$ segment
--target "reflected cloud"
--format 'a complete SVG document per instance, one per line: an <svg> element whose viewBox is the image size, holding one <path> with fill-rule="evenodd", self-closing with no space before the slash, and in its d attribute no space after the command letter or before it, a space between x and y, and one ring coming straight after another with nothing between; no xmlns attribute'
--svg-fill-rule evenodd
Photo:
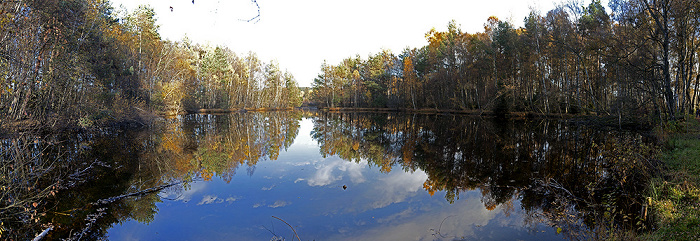
<svg viewBox="0 0 700 241"><path fill-rule="evenodd" d="M203 198L197 205L209 204L213 203L219 199L215 196L209 195L205 195Z"/></svg>
<svg viewBox="0 0 700 241"><path fill-rule="evenodd" d="M239 199L236 197L229 197L224 200L230 204L236 201L237 200Z"/></svg>
<svg viewBox="0 0 700 241"><path fill-rule="evenodd" d="M199 203L196 204L199 205L203 205L215 203L217 204L225 202L227 202L230 204L239 199L240 198L234 197L229 197L225 199L217 197L218 196L212 195L205 195Z"/></svg>
<svg viewBox="0 0 700 241"><path fill-rule="evenodd" d="M377 222L380 223L388 223L392 221L401 220L412 216L415 215L413 208L409 208L400 212L389 216L385 218L383 218L377 219Z"/></svg>
<svg viewBox="0 0 700 241"><path fill-rule="evenodd" d="M459 201L447 209L440 208L441 212L432 212L408 208L377 220L377 225L364 226L360 229L344 230L338 230L338 237L329 237L329 240L451 240L479 240L484 238L476 233L483 232L483 227L487 225L502 222L502 207L492 211L487 210L480 201L479 196L473 196ZM517 239L521 237L506 237L499 234L492 237L496 239L504 238L508 240ZM520 217L514 222L523 222Z"/></svg>
<svg viewBox="0 0 700 241"><path fill-rule="evenodd" d="M284 201L280 200L276 201L275 202L275 203L271 205L270 205L267 207L274 208L283 207L287 206L291 204L291 202Z"/></svg>
<svg viewBox="0 0 700 241"><path fill-rule="evenodd" d="M330 158L322 161L314 167L317 169L313 176L307 180L309 186L325 186L331 184L336 181L342 180L343 176L343 172L347 174L352 182L356 184L366 182L361 170L366 167L366 165L352 162L345 161L339 158L330 159ZM334 175L334 170L340 171L342 173Z"/></svg>
<svg viewBox="0 0 700 241"><path fill-rule="evenodd" d="M308 181L308 185L311 186L323 186L328 185L334 182L342 179L342 176L336 175L337 176L332 175L332 172L335 167L335 165L322 165L319 167L317 167L317 170L314 175Z"/></svg>
<svg viewBox="0 0 700 241"><path fill-rule="evenodd" d="M193 195L204 190L206 187L206 182L193 182L189 184L189 188L185 189L185 190L178 188L174 190L167 190L162 192L161 195L164 198L172 199L175 201L181 201L186 203L192 200Z"/></svg>
<svg viewBox="0 0 700 241"><path fill-rule="evenodd" d="M311 162L307 161L302 161L304 162L291 162L290 165L299 167L300 166L304 166L311 165Z"/></svg>
<svg viewBox="0 0 700 241"><path fill-rule="evenodd" d="M352 162L349 162L345 161L339 168L339 170L347 172L351 180L354 184L357 184L362 183L366 181L362 173L362 169L366 167L366 165Z"/></svg>
<svg viewBox="0 0 700 241"><path fill-rule="evenodd" d="M278 200L273 203L274 204L268 205L267 206L267 207L274 208L284 207L292 204L291 203L291 202L280 200ZM266 206L265 201L257 203L256 203L251 207L256 208L257 208Z"/></svg>
<svg viewBox="0 0 700 241"><path fill-rule="evenodd" d="M387 177L379 178L379 183L383 184L375 186L374 190L368 193L368 198L376 200L369 205L371 209L381 208L395 203L399 203L405 201L409 197L416 195L420 189L422 191L423 183L427 180L428 176L424 171L419 170L412 173L410 172L391 172Z"/></svg>
<svg viewBox="0 0 700 241"><path fill-rule="evenodd" d="M267 191L272 189L277 185L273 185L269 187L262 187L261 191L262 190Z"/></svg>

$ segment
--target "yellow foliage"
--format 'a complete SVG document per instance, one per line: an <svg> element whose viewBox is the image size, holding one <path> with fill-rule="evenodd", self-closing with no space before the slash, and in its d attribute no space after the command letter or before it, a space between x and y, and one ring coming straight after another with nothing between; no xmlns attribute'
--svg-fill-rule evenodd
<svg viewBox="0 0 700 241"><path fill-rule="evenodd" d="M423 186L424 190L425 190L432 196L434 195L436 190L438 189L436 186L437 183L434 180L428 179L424 182Z"/></svg>
<svg viewBox="0 0 700 241"><path fill-rule="evenodd" d="M205 168L206 169L202 169L201 173L201 177L202 177L204 181L211 181L214 173L211 171Z"/></svg>
<svg viewBox="0 0 700 241"><path fill-rule="evenodd" d="M383 173L387 173L391 172L392 168L393 167L389 164L391 163L384 163L382 166L380 171Z"/></svg>

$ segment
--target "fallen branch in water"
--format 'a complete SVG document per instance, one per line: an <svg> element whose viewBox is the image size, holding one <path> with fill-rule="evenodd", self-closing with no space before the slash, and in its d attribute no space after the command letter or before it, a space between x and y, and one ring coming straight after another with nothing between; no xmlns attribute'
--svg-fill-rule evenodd
<svg viewBox="0 0 700 241"><path fill-rule="evenodd" d="M301 241L297 233L291 225L285 221L280 218L276 217L277 216L272 216L272 217L277 219L283 222L290 227L299 241Z"/></svg>
<svg viewBox="0 0 700 241"><path fill-rule="evenodd" d="M85 220L88 221L85 225L85 227L78 233L74 236L72 232L68 239L65 240L71 241L78 240L82 240L84 235L86 235L90 230L97 220L107 213L104 211L108 208L99 208L97 213L92 214L88 214Z"/></svg>
<svg viewBox="0 0 700 241"><path fill-rule="evenodd" d="M150 188L141 191L117 196L99 200L95 202L91 203L91 205L101 205L108 204L121 199L134 196L140 196L145 195L151 193L158 192L165 188L184 183L181 181L179 182L171 183ZM106 207L104 208L98 208L96 213L87 215L86 219L87 223L84 228L80 232L75 235L71 235L67 240L79 240L83 239L83 236L88 233L96 221L100 218L105 214Z"/></svg>
<svg viewBox="0 0 700 241"><path fill-rule="evenodd" d="M184 183L181 181L177 182L163 185L146 189L138 192L130 193L126 194L99 200L93 203L90 204L95 205L99 205L106 204L128 197L137 196L141 196L147 194L160 191L163 189L176 185L178 185Z"/></svg>

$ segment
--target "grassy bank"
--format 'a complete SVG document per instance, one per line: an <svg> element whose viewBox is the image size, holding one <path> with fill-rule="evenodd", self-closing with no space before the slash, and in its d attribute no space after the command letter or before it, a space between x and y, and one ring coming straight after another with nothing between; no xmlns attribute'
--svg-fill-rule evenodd
<svg viewBox="0 0 700 241"><path fill-rule="evenodd" d="M678 123L672 123L665 126L663 131L657 131L658 135L666 145L660 157L665 162L665 168L660 176L655 178L649 183L648 189L652 210L651 215L656 225L655 229L644 237L645 239L654 240L700 240L700 123L694 118L689 118L690 120Z"/></svg>

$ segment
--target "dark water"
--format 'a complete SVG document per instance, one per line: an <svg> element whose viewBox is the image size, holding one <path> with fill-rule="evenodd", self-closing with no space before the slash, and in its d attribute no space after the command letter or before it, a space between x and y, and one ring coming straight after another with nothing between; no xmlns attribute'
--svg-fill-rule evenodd
<svg viewBox="0 0 700 241"><path fill-rule="evenodd" d="M392 114L270 112L221 115L191 115L163 121L146 130L136 132L122 131L65 142L72 162L82 162L87 171L74 184L46 202L42 223L56 226L49 238L74 237L83 229L82 237L87 239L136 240L297 240L295 233L303 240L547 240L595 238L621 229L636 230L645 226L643 187L651 172L650 147L641 133L588 127L554 120L497 121L464 116ZM181 183L155 192L142 192L169 183ZM105 204L96 201L126 194L139 194L110 200Z"/></svg>

